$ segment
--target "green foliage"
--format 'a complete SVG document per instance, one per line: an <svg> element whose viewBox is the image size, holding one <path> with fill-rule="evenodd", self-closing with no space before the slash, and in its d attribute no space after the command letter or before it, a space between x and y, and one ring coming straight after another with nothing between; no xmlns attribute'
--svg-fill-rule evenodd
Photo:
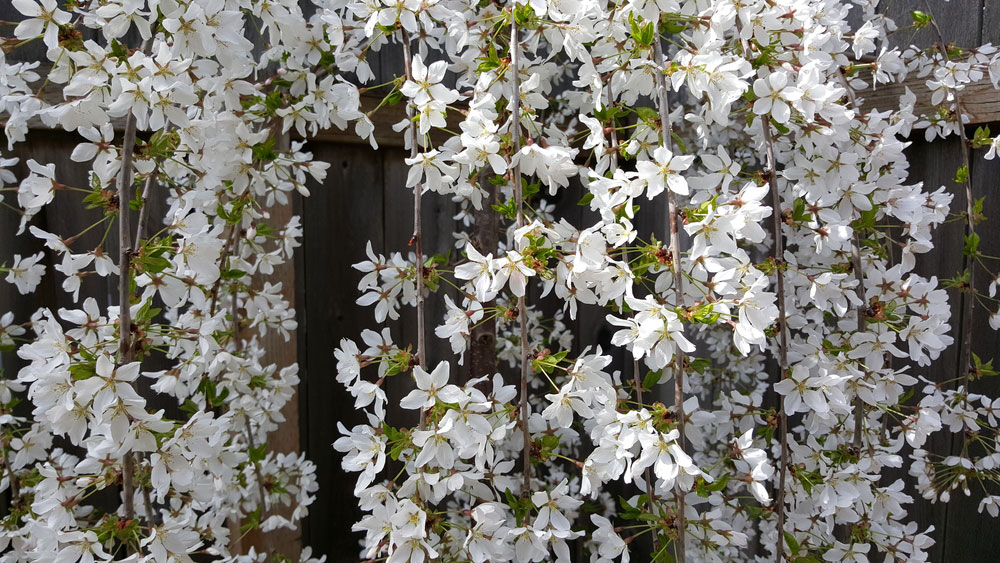
<svg viewBox="0 0 1000 563"><path fill-rule="evenodd" d="M984 148L990 146L992 143L992 139L989 127L988 125L977 127L977 128L973 137L971 140L971 144L973 148Z"/></svg>
<svg viewBox="0 0 1000 563"><path fill-rule="evenodd" d="M515 516L516 520L518 526L522 526L526 518L530 511L536 508L530 499L530 497L522 499L516 497L510 489L505 489L505 497L508 505L512 510Z"/></svg>
<svg viewBox="0 0 1000 563"><path fill-rule="evenodd" d="M631 29L631 37L635 43L639 46L647 48L651 46L655 37L655 27L654 22L644 20L640 17L636 17L633 12L629 12L629 21Z"/></svg>
<svg viewBox="0 0 1000 563"><path fill-rule="evenodd" d="M389 443L389 455L392 460L398 461L404 451L412 447L412 437L408 431L401 429L396 429L388 425L383 423L382 428Z"/></svg>
<svg viewBox="0 0 1000 563"><path fill-rule="evenodd" d="M196 390L204 396L207 404L213 408L222 406L225 402L230 392L228 388L223 389L221 393L217 391L217 388L214 382L209 377L203 377Z"/></svg>
<svg viewBox="0 0 1000 563"><path fill-rule="evenodd" d="M568 349L556 353L543 356L543 357L532 360L532 366L535 371L543 373L547 375L551 375L555 369L566 357L569 353Z"/></svg>
<svg viewBox="0 0 1000 563"><path fill-rule="evenodd" d="M930 15L922 11L916 10L912 10L910 14L913 21L916 29L922 29L928 26L932 23L932 19Z"/></svg>
<svg viewBox="0 0 1000 563"><path fill-rule="evenodd" d="M502 63L497 53L495 45L491 43L488 48L487 56L478 58L476 60L481 61L476 72L483 73L500 67Z"/></svg>
<svg viewBox="0 0 1000 563"><path fill-rule="evenodd" d="M970 172L968 164L965 164L956 171L956 175L953 181L958 184L963 184L969 181L970 176Z"/></svg>

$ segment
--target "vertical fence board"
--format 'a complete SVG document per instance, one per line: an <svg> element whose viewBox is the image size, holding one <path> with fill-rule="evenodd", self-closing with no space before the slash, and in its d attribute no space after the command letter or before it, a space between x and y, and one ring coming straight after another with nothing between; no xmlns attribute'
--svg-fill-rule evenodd
<svg viewBox="0 0 1000 563"><path fill-rule="evenodd" d="M317 465L317 477L321 485L306 525L306 545L313 545L316 554L338 554L345 560L355 558L359 552L358 537L349 530L361 515L353 490L354 475L346 475L340 466L342 456L333 450L332 444L338 436L337 421L349 428L365 420L353 407L353 400L335 379L334 348L344 336L357 341L362 328L376 328L371 309L356 306L357 284L362 275L349 266L366 259L364 240L371 240L374 252L382 252L384 245L382 234L383 174L377 154L368 147L317 144L313 148L316 159L332 163L324 185L311 187L312 195L303 203L304 247L301 251L304 295L309 309L299 308L300 330L304 336L299 354L303 368L300 409L307 422L302 442L309 457Z"/></svg>
<svg viewBox="0 0 1000 563"><path fill-rule="evenodd" d="M972 496L966 496L960 488L954 491L947 506L947 515L944 525L943 561L986 561L1000 553L1000 534L994 533L999 529L996 519L977 510L980 498L985 493L978 484L972 483L970 489ZM1000 238L997 223L1000 219L1000 201L997 190L1000 179L1000 160L986 161L982 159L983 150L974 151L971 166L974 198L986 197L984 204L984 215L989 219L976 228L981 238L979 248L986 256L1000 256ZM989 309L981 302L974 307L971 336L974 352L984 361L994 360L994 366L1000 361L1000 333L989 326ZM1000 396L1000 381L995 377L970 382L968 391L993 397ZM990 276L983 267L976 265L977 290L986 291ZM962 437L955 435L951 454L961 455ZM1000 261L984 260L994 274L1000 271ZM959 241L948 241L957 255ZM969 453L977 456L986 455L980 448ZM964 198L960 206L953 206L957 212L964 211ZM971 409L979 405L979 399L971 401Z"/></svg>

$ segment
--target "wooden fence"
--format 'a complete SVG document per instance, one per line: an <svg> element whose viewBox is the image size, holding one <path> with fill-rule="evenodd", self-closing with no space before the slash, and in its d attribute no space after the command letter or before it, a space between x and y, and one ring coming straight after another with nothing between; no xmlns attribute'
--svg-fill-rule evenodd
<svg viewBox="0 0 1000 563"><path fill-rule="evenodd" d="M411 191L403 187L407 170L399 137L387 129L398 115L378 120L386 134L378 136L382 147L377 151L350 135L327 131L306 145L316 159L332 163L325 183L311 186L312 194L306 201L296 195L292 208L278 211L301 215L306 236L294 263L278 273L297 310L299 325L294 346L273 342L273 361L299 361L302 380L297 400L285 411L289 421L272 438L272 446L279 451L304 450L317 466L320 490L300 533L283 536L283 546L308 545L334 562L358 561L360 535L349 531L362 514L352 492L355 476L340 470L340 455L332 449L339 421L349 427L362 421L350 397L335 380L333 350L342 337L357 339L364 328L376 328L371 309L355 305L360 274L349 267L365 258L365 241L370 240L376 253L405 252L412 233ZM966 498L958 493L947 506L917 499L909 514L924 528L935 526L931 562L1000 562L1000 526L998 520L977 514L977 497ZM948 40L965 47L989 42L1000 43L1000 0L935 0L931 3ZM958 140L923 142L918 131L909 150L911 181L924 181L929 189L944 185L955 194L957 211L965 198L952 180L962 158ZM69 156L78 139L60 132L34 131L14 153L23 159L14 172L23 177L27 158L54 163L63 182L86 179L86 166L70 161ZM981 248L987 255L1000 256L1000 192L1000 159L988 163L977 150L971 171L976 198L987 195ZM933 252L919 257L918 273L948 278L962 269L963 222L955 221L940 227ZM458 207L447 198L431 195L424 198L425 253L445 252L452 247ZM49 274L38 293L22 298L9 284L0 284L0 312L12 310L23 320L39 306L60 307L73 305L59 287L49 258ZM567 321L576 337L575 351L601 342L608 351L611 333L598 309L584 307L575 321ZM41 244L28 236L13 238L19 218L0 210L0 262L41 250ZM41 228L62 233L76 233L85 226L73 207L59 198L34 220ZM1000 334L989 327L986 315L978 308L973 326L974 351L985 359L998 356ZM592 224L597 218L576 204L582 194L577 186L548 199L576 226ZM928 367L911 371L937 381L953 379L958 366L957 345ZM372 64L380 83L402 73L401 54L387 47ZM982 103L976 121L1000 121L1000 96L990 88L982 88L975 98ZM396 343L415 341L413 314L388 324ZM646 212L638 230L664 238L665 216ZM447 343L431 337L427 346L430 363L453 357ZM966 296L951 293L953 337L961 341L961 301ZM82 293L100 297L112 294L103 279L85 278ZM947 431L936 434L927 449L946 452L959 446ZM445 313L440 295L428 301L427 318L432 328ZM891 9L899 22L908 22L907 12L920 6L897 0ZM403 397L407 378L392 378L386 391L391 398ZM994 381L975 382L973 391L1000 396L1000 384ZM934 40L927 31L898 39L900 43L930 44ZM11 353L2 355L0 363L10 377L21 364ZM5 1L0 6L0 19L17 19ZM390 406L390 418L399 421L408 415ZM910 482L904 466L897 475ZM889 98L871 96L873 103Z"/></svg>

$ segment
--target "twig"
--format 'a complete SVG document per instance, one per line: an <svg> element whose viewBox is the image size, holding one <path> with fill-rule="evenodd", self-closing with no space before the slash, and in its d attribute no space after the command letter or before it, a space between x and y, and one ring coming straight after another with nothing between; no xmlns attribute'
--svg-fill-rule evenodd
<svg viewBox="0 0 1000 563"><path fill-rule="evenodd" d="M136 231L136 235L135 239L137 244L141 243L147 223L149 210L148 199L156 182L155 178L160 169L159 161L156 166L146 179L141 195L139 215L137 220ZM168 124L163 131L169 132L172 124Z"/></svg>
<svg viewBox="0 0 1000 563"><path fill-rule="evenodd" d="M149 487L143 486L142 489L142 493L144 505L148 523L151 527L156 524L155 514L152 505ZM147 454L146 458L150 463L151 468L151 459Z"/></svg>
<svg viewBox="0 0 1000 563"><path fill-rule="evenodd" d="M417 357L419 364L423 369L427 367L425 336L424 267L422 239L422 226L421 205L423 184L419 183L414 187L413 202L413 222L414 228L410 244L415 246L416 262L417 326ZM411 142L410 157L415 158L418 153L418 133L416 124L413 120L413 104L407 104L407 113L410 120ZM410 41L409 34L403 30L403 50L406 78L413 81ZM423 426L423 411L421 411L421 426Z"/></svg>
<svg viewBox="0 0 1000 563"><path fill-rule="evenodd" d="M21 499L18 480L9 461L8 451L9 443L5 438L4 442L0 448L2 451L4 465L8 473L8 478L12 494L10 501L10 506L15 506L21 502Z"/></svg>
<svg viewBox="0 0 1000 563"><path fill-rule="evenodd" d="M856 231L851 239L851 255L852 265L857 283L856 292L859 302L857 309L857 332L862 333L867 330L867 300L862 265L860 243ZM855 424L852 444L855 449L860 451L863 427L866 411L865 404L858 392L855 398L854 408L855 412ZM860 111L854 91L842 69L838 69L837 75L840 81L845 88L849 100L855 111Z"/></svg>
<svg viewBox="0 0 1000 563"><path fill-rule="evenodd" d="M640 361L633 353L633 383L636 389L636 399L640 410L644 405L642 381L640 374ZM644 476L649 501L647 507L650 513L654 512L658 500L650 467L645 467ZM614 116L612 119L610 135L611 139L611 146L617 147L618 143L617 129ZM618 154L617 149L610 154L612 172L618 168ZM652 547L653 553L657 553L659 540L658 534L652 534ZM608 100L608 106L614 105L610 87L606 89ZM630 263L628 251L624 251L624 259L626 264Z"/></svg>
<svg viewBox="0 0 1000 563"><path fill-rule="evenodd" d="M119 214L119 366L133 362L134 352L131 336L131 292L130 288L131 276L131 259L132 249L130 240L129 211L129 193L133 176L133 159L135 148L137 123L134 113L129 112L126 118L122 149L120 169L116 179L116 190L118 198ZM134 516L134 479L131 452L127 452L123 459L123 489L125 518L130 521ZM143 42L141 49L144 53L150 43L148 40Z"/></svg>
<svg viewBox="0 0 1000 563"><path fill-rule="evenodd" d="M522 497L527 497L531 491L531 439L529 427L528 383L529 355L527 336L527 314L525 297L521 295L517 302L520 327L521 366L520 381L520 409L523 440L523 480ZM513 147L512 159L517 158L521 148L520 139L520 94L518 26L516 20L515 10L511 8L510 69L512 76L511 122L511 134ZM517 208L516 227L521 228L524 222L520 163L514 162L512 173L513 189Z"/></svg>
<svg viewBox="0 0 1000 563"><path fill-rule="evenodd" d="M268 513L267 499L263 483L263 475L259 461L255 459L252 462L254 470L260 502L260 514L257 521L262 524L266 520ZM256 448L255 442L253 435L248 416L244 413L245 430L250 448L252 453ZM270 535L264 531L261 535L268 553L267 557L268 561L274 553L274 551Z"/></svg>
<svg viewBox="0 0 1000 563"><path fill-rule="evenodd" d="M759 116L765 142L766 170L772 201L772 216L775 245L774 259L776 271L777 299L779 314L779 382L788 376L788 362L787 358L788 344L787 322L784 277L782 266L784 262L784 243L782 230L783 214L777 180L777 173L774 152L774 146L769 115ZM787 425L787 415L784 405L784 397L778 394L778 405L780 450L778 463L779 469L779 481L775 504L777 515L777 528L776 563L782 563L784 550L785 494L788 460ZM739 40L745 57L751 56L748 42L740 36ZM737 19L737 38L741 31L740 19Z"/></svg>
<svg viewBox="0 0 1000 563"><path fill-rule="evenodd" d="M770 117L760 116L762 129L764 133L767 174L772 200L772 211L775 245L774 259L776 271L777 297L779 313L779 381L788 376L788 339L784 276L782 266L784 262L784 244L782 230L782 211L780 195L778 190L773 138L770 129ZM781 563L783 559L785 511L785 488L788 460L787 419L783 396L779 395L779 430L780 440L779 481L776 502L778 536L776 550L776 562Z"/></svg>
<svg viewBox="0 0 1000 563"><path fill-rule="evenodd" d="M492 208L497 202L497 188L490 183L490 170L487 163L479 173L479 187L488 194L483 198L481 209L473 210L474 220L472 238L475 248L484 253L495 253L498 247L499 237L499 214ZM491 316L471 328L469 354L469 374L473 378L496 373L497 363L496 335L497 323L495 317ZM484 310L492 310L496 304L494 299L481 304Z"/></svg>
<svg viewBox="0 0 1000 563"><path fill-rule="evenodd" d="M662 130L661 137L663 146L672 152L672 129L670 124L668 92L664 72L665 60L660 39L659 22L657 22L653 40L656 69L656 82L659 99L658 107ZM676 307L683 307L684 302L683 281L679 238L678 208L675 195L669 187L666 191L668 203L669 225L671 238L670 246ZM683 383L686 358L684 352L678 348L675 353L674 398L674 408L679 434L678 441L681 448L685 446L685 424ZM678 563L685 563L685 492L676 484L675 491L677 510L675 521L677 530L676 559Z"/></svg>

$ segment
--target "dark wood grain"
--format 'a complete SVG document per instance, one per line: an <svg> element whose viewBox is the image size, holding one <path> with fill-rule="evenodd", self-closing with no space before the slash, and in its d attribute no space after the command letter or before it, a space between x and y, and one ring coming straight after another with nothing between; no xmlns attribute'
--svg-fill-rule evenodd
<svg viewBox="0 0 1000 563"><path fill-rule="evenodd" d="M337 421L349 428L365 421L361 413L353 409L353 399L335 379L334 348L344 336L358 341L363 328L377 328L371 309L356 306L357 284L362 275L349 266L365 259L365 242L370 239L375 253L384 251L383 224L383 172L379 154L366 147L323 144L311 146L317 159L331 163L325 183L311 186L311 195L303 204L304 244L300 251L303 296L304 306L298 309L302 345L298 352L301 365L300 416L305 418L301 440L308 457L316 464L320 489L305 526L304 544L314 546L315 553L337 555L336 560L353 560L359 552L358 537L349 530L362 515L352 491L355 477L341 469L342 455L331 447L339 436Z"/></svg>

